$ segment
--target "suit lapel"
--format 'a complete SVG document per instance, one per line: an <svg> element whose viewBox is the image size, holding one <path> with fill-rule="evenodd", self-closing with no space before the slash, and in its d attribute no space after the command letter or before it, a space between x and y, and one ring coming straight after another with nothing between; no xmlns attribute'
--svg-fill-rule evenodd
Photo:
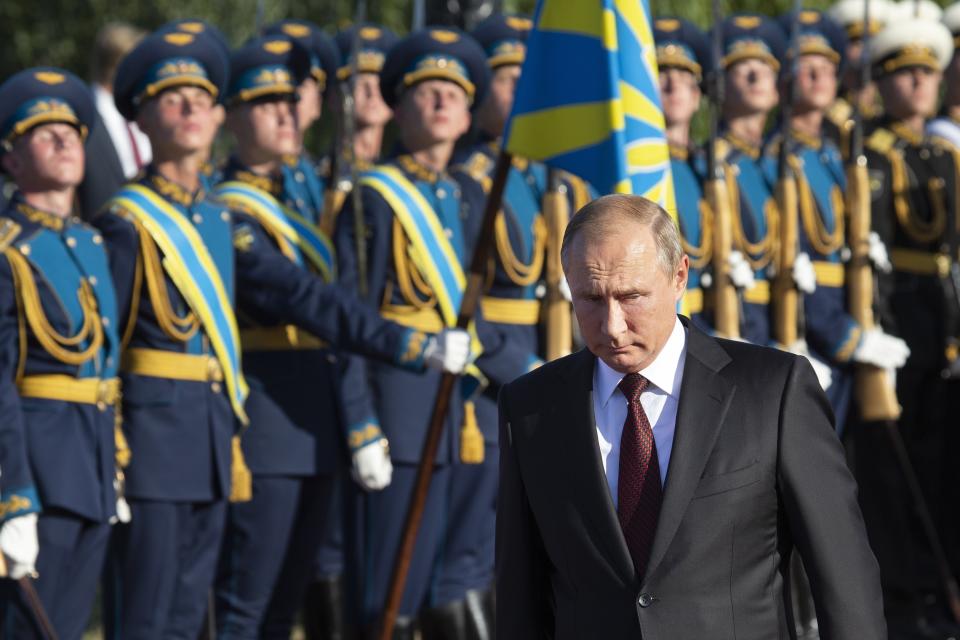
<svg viewBox="0 0 960 640"><path fill-rule="evenodd" d="M647 569L647 576L653 575L671 543L694 492L710 454L735 391L735 386L718 374L719 370L729 361L729 357L720 345L684 321L688 329L687 352L681 388L674 440L657 528Z"/></svg>
<svg viewBox="0 0 960 640"><path fill-rule="evenodd" d="M577 510L593 525L598 544L609 559L612 568L626 585L635 581L635 573L630 553L623 536L607 483L600 454L593 408L593 376L595 357L585 349L574 356L574 361L565 376L567 387L555 406L560 424L566 424L567 438L557 439L559 467L569 469L572 477L577 479L573 487Z"/></svg>

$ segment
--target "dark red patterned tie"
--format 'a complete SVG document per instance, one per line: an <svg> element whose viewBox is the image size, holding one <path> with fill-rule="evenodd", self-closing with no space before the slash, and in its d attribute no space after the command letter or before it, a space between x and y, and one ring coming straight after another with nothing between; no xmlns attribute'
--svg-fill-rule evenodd
<svg viewBox="0 0 960 640"><path fill-rule="evenodd" d="M659 463L652 428L640 402L641 393L648 387L649 381L638 373L632 373L624 377L618 386L627 400L628 410L621 438L618 490L618 518L639 578L644 577L656 529L662 498Z"/></svg>

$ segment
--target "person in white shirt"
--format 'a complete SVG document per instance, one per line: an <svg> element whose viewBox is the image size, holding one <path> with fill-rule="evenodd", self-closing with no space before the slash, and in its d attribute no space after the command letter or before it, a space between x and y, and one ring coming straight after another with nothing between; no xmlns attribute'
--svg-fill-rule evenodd
<svg viewBox="0 0 960 640"><path fill-rule="evenodd" d="M92 58L92 78L91 89L94 94L97 111L104 124L122 167L124 179L131 180L152 158L150 143L146 135L140 130L135 122L129 122L120 114L115 105L113 95L113 82L115 73L120 61L145 35L144 31L126 23L118 22L111 22L102 27L96 37Z"/></svg>

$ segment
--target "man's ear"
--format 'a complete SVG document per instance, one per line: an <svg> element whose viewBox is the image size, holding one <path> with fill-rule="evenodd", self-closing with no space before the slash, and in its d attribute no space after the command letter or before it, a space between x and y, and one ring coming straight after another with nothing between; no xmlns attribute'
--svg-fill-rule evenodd
<svg viewBox="0 0 960 640"><path fill-rule="evenodd" d="M0 158L0 167L2 167L3 172L15 179L22 167L22 163L20 159L16 154L12 152L12 146L4 149L5 153ZM4 145L10 144L5 142Z"/></svg>
<svg viewBox="0 0 960 640"><path fill-rule="evenodd" d="M686 289L689 275L689 259L687 255L683 254L675 272L675 287L678 301Z"/></svg>

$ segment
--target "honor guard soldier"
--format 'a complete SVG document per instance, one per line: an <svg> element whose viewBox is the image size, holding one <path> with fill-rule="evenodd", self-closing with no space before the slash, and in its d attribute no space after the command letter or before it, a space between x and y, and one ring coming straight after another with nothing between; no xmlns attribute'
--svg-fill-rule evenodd
<svg viewBox="0 0 960 640"><path fill-rule="evenodd" d="M276 236L250 214L235 211L203 190L200 169L207 157L219 123L215 107L227 84L228 62L212 39L179 31L148 36L120 65L114 92L118 110L150 136L155 158L142 177L119 192L97 220L109 250L122 321L125 430L136 462L128 468L127 485L133 519L116 534L106 601L108 634L140 638L193 637L199 632L215 570L229 498L239 501L250 499L250 476L243 459L239 433L249 421L244 405L249 391L240 367L240 339L233 302L264 327L291 321L320 339L420 369L424 363L456 369L465 363L469 340L464 332L436 337L382 322L377 314L301 267L308 242L285 217L273 219L284 232Z"/></svg>
<svg viewBox="0 0 960 640"><path fill-rule="evenodd" d="M956 423L958 390L960 318L958 299L958 150L942 139L925 135L926 119L935 113L942 74L953 54L953 38L945 25L925 19L901 18L892 22L870 42L870 59L886 112L866 141L874 228L888 249L893 273L880 275L879 292L882 326L903 338L911 350L909 358L896 377L897 396L902 409L899 428L919 477L920 485L954 563L957 557L957 515L958 493ZM891 633L916 634L910 637L946 637L938 627L946 619L946 609L939 594L938 568L918 522L915 509L890 443L881 429L857 429L856 452L863 510L872 546L879 561Z"/></svg>
<svg viewBox="0 0 960 640"><path fill-rule="evenodd" d="M394 33L381 25L366 23L337 32L335 39L339 55L339 65L336 73L337 83L341 96L352 91L352 111L346 112L346 103L342 98L337 105L341 111L339 138L331 154L321 164L323 173L330 175L323 228L332 232L345 197L351 191L356 172L370 169L380 158L385 127L392 117L392 111L383 100L379 84L379 77L387 52L399 40ZM352 55L355 47L357 52L356 58Z"/></svg>
<svg viewBox="0 0 960 640"><path fill-rule="evenodd" d="M881 108L875 83L871 80L865 87L861 87L862 79L863 49L865 36L873 37L885 26L894 3L887 0L841 0L826 10L827 17L844 29L846 36L846 49L842 52L844 63L841 72L841 85L838 91L838 97L827 111L823 127L825 132L839 148L846 159L849 153L850 139L854 126L854 105L858 106L865 121L873 120L881 114ZM869 25L864 25L864 4L869 1Z"/></svg>
<svg viewBox="0 0 960 640"><path fill-rule="evenodd" d="M341 31L335 37L340 65L336 71L338 98L332 106L341 110L337 144L329 155L319 163L320 174L328 176L323 218L320 226L324 232L332 235L344 200L361 172L370 169L380 158L385 127L392 118L392 111L383 100L380 90L379 76L387 52L399 38L391 31L379 24L365 23L358 28L354 26ZM308 639L340 637L344 632L343 607L343 580L342 492L340 485L343 479L338 468L335 480L337 486L316 561L314 581L307 590L302 609L303 626ZM344 94L352 89L352 112L345 109ZM353 57L354 43L359 55ZM348 125L346 118L352 118Z"/></svg>
<svg viewBox="0 0 960 640"><path fill-rule="evenodd" d="M954 40L954 54L944 73L945 92L938 117L930 121L927 126L927 133L950 141L956 147L960 148L960 56L958 56L958 43L960 43L960 3L954 3L945 9L941 21L950 31Z"/></svg>
<svg viewBox="0 0 960 640"><path fill-rule="evenodd" d="M483 440L475 455L461 456L451 467L449 510L432 606L421 613L421 627L425 638L485 637L494 626L492 586L494 562L495 511L498 474L498 424L496 402L500 387L543 363L539 341L540 304L537 289L543 289L542 276L548 235L541 207L547 190L547 172L545 166L514 156L503 195L503 212L495 226L495 246L481 303L482 315L503 343L502 354L494 359L499 366L486 369L490 384L464 408L474 414ZM452 174L479 183L487 194L491 185L504 127L511 109L532 21L524 16L495 14L478 25L471 34L484 51L491 76L490 89L476 112L475 121L479 135L478 144L456 156Z"/></svg>
<svg viewBox="0 0 960 640"><path fill-rule="evenodd" d="M36 590L59 638L79 640L85 631L106 553L110 527L117 515L118 464L126 464L130 454L122 440L115 444L119 382L117 375L120 345L116 298L101 235L78 220L72 210L76 188L83 178L85 138L96 117L93 97L80 79L61 69L38 67L14 74L0 88L0 167L18 188L0 215L0 464L0 546L5 564L4 580L0 580L0 624L5 638L35 638L33 607L13 580L33 576Z"/></svg>
<svg viewBox="0 0 960 640"><path fill-rule="evenodd" d="M656 46L661 99L665 121L677 207L677 215L684 252L691 258L687 288L681 303L681 311L704 329L709 329L709 323L704 313L704 291L711 279L709 269L712 258L712 215L704 198L703 185L706 175L706 164L703 152L690 137L690 124L700 105L702 94L701 87L705 73L711 68L709 41L706 34L688 20L672 17L659 17L654 20L654 39Z"/></svg>
<svg viewBox="0 0 960 640"><path fill-rule="evenodd" d="M367 263L358 263L353 200L348 198L338 220L336 236L341 282L356 287L366 286L368 299L380 306L381 314L409 326L432 331L455 323L464 284L464 271L479 229L485 199L481 186L469 179L454 180L446 171L456 140L470 128L471 110L482 100L489 80L485 53L470 37L454 29L428 28L408 36L389 51L381 76L381 90L397 121L400 143L386 163L363 175L360 185ZM360 624L374 623L384 604L394 559L397 550L438 383L438 375L411 373L352 357L342 386L355 478L347 495L346 548L349 609ZM413 637L412 617L422 608L438 603L430 596L448 517L447 509L452 465L464 458L478 461L485 445L473 411L465 411L461 396L469 399L473 390L465 383L455 396L439 448L422 524L400 607L399 637ZM493 370L499 358L512 356L501 348L498 335L479 317L476 326L486 354L482 357Z"/></svg>
<svg viewBox="0 0 960 640"><path fill-rule="evenodd" d="M822 13L804 9L798 14L781 15L780 23L785 32L798 21L797 57L794 64L792 86L784 89L784 97L792 101L789 143L786 158L797 184L799 223L799 250L812 261L817 287L802 299L804 335L812 356L831 367L831 383L826 391L833 408L838 432L842 431L852 391L852 362L861 362L893 370L903 365L909 351L903 341L876 328L865 333L848 312L843 255L845 250L845 170L839 149L824 133L824 115L836 98L838 73L842 66L846 42L843 30ZM767 148L768 179L772 183L777 180L776 170L782 135L776 134ZM874 244L883 245L874 233Z"/></svg>
<svg viewBox="0 0 960 640"><path fill-rule="evenodd" d="M770 293L780 242L778 234L780 215L774 196L775 182L771 181L764 153L764 131L769 113L780 100L777 83L785 48L785 34L775 21L756 14L730 16L722 25L722 52L721 65L724 69L725 87L722 109L724 130L717 159L723 159L733 213L733 245L750 268L752 279L740 276L743 270L737 264L730 270L735 283L742 292L741 336L748 341L765 345L774 343L771 320ZM791 267L791 276L796 287L803 293L812 293L816 286L814 272L808 256L802 252ZM800 340L793 344L778 346L807 357L811 362L823 387L829 387L829 368L809 355L805 343Z"/></svg>
<svg viewBox="0 0 960 640"><path fill-rule="evenodd" d="M325 193L328 187L329 176L318 166L304 146L306 133L321 118L324 102L331 94L335 83L338 56L336 46L331 38L322 32L317 25L307 21L284 20L267 27L264 32L268 35L284 35L294 40L309 51L311 60L311 70L298 87L296 108L299 142L297 151L286 156L283 169L284 177L290 184L285 205L318 224L325 209ZM332 232L326 229L328 235Z"/></svg>
<svg viewBox="0 0 960 640"><path fill-rule="evenodd" d="M776 234L778 214L773 195L773 186L765 176L760 163L764 141L763 135L769 113L778 104L777 78L784 49L784 35L776 22L760 15L745 14L728 17L720 26L722 35L721 65L724 71L725 87L722 108L722 138L718 142L717 160L724 162L729 195L733 205L733 247L749 267L749 274L739 267L731 269L731 274L742 296L741 336L750 342L766 345L772 341L768 306L770 299L768 272L775 257L778 239Z"/></svg>
<svg viewBox="0 0 960 640"><path fill-rule="evenodd" d="M216 618L220 636L234 638L289 638L297 606L313 571L307 559L316 555L333 501L333 476L341 450L335 355L316 338L292 325L280 324L240 305L238 312L244 371L252 389L245 406L251 425L242 439L244 456L253 478L252 501L230 505L217 579ZM302 184L283 170L285 158L297 154L301 139L296 122L296 92L311 69L310 52L284 35L257 37L230 55L230 82L225 97L226 125L237 143L214 193L232 208L252 216L271 243L292 260L331 283L337 269L331 241L315 226L320 212L308 210L303 199L295 210Z"/></svg>

